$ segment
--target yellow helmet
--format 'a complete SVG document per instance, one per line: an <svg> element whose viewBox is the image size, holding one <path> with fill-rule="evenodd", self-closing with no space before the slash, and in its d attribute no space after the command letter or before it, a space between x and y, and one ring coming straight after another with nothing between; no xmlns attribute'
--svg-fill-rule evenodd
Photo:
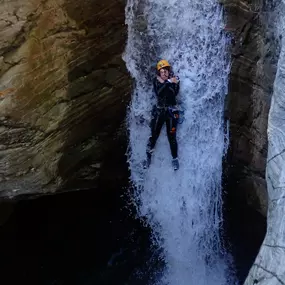
<svg viewBox="0 0 285 285"><path fill-rule="evenodd" d="M163 59L164 60L160 60L157 64L157 69L158 71L163 68L167 67L171 67L168 61Z"/></svg>

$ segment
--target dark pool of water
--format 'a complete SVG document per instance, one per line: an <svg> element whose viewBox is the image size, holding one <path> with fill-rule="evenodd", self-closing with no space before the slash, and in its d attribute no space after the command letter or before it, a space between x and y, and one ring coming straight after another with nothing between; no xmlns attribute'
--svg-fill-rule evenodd
<svg viewBox="0 0 285 285"><path fill-rule="evenodd" d="M89 190L44 197L34 200L21 201L15 206L14 211L6 223L0 227L0 257L1 263L0 284L11 285L18 284L43 285L145 285L154 278L151 273L160 269L162 265L158 251L150 243L150 231L134 218L122 197L120 192L108 191ZM231 205L227 210L227 217L225 235L231 246L231 250L235 260L238 276L241 281L245 278L257 252L264 233L264 226L255 212L245 207Z"/></svg>

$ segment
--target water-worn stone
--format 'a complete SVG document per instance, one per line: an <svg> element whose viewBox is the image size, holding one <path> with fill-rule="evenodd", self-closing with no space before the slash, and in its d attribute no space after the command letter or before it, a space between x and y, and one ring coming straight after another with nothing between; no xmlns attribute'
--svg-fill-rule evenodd
<svg viewBox="0 0 285 285"><path fill-rule="evenodd" d="M272 94L272 89L276 68L272 59L272 43L266 39L263 9L263 0L246 1L240 0L238 1L228 0L223 1L226 11L226 29L233 39L233 43L231 52L232 56L232 62L229 86L229 92L227 100L227 115L230 120L230 147L228 153L228 162L229 166L228 175L228 181L229 188L240 200L245 201L263 215L266 216L267 210L267 193L265 177L265 172L267 153L267 124L271 98Z"/></svg>
<svg viewBox="0 0 285 285"><path fill-rule="evenodd" d="M244 17L240 15L249 15L248 25L252 25L247 30L245 26L236 35L233 51L234 60L231 75L228 112L231 120L231 141L230 160L234 169L230 172L231 185L234 185L237 179L237 186L231 190L241 193L246 196L245 200L261 213L267 216L267 229L265 238L257 256L246 280L245 285L257 284L262 285L270 285L285 284L285 269L284 265L285 255L285 226L284 222L285 208L285 169L284 165L285 155L285 147L284 127L285 113L284 109L285 103L284 91L285 87L285 44L284 39L278 65L278 71L275 79L276 59L279 55L278 46L271 46L274 42L264 33L270 24L270 15L274 13L274 9L266 10L266 4L262 1L247 2L241 1L228 1L228 18ZM284 17L284 6L278 2L277 12ZM282 34L284 34L284 23L280 22L276 25L283 28ZM266 138L268 133L268 153L267 155ZM264 180L265 168L266 176L267 188ZM272 93L274 77L275 78L274 91ZM275 3L269 3L272 9ZM231 13L231 9L235 9L235 13ZM256 13L252 13L252 6ZM270 95L273 93L272 101ZM270 111L268 116L269 106Z"/></svg>
<svg viewBox="0 0 285 285"><path fill-rule="evenodd" d="M267 180L269 200L269 205L267 219L267 232L263 244L246 281L245 285L253 284L270 285L285 284L285 268L284 264L285 256L285 225L284 221L285 211L285 139L284 131L285 109L285 96L284 92L285 84L285 42L283 39L283 45L280 57L275 85L274 94L272 100L269 117L268 132L269 143L267 165Z"/></svg>
<svg viewBox="0 0 285 285"><path fill-rule="evenodd" d="M37 0L13 1L4 0L0 4L0 127L0 194L2 198L55 192L61 190L79 190L96 186L106 157L115 146L121 151L116 135L124 120L126 108L130 97L130 81L124 63L121 58L126 38L126 30L124 24L124 0L115 1L84 0L79 2L72 0L41 1ZM118 174L110 173L110 179ZM97 164L102 167L92 167Z"/></svg>

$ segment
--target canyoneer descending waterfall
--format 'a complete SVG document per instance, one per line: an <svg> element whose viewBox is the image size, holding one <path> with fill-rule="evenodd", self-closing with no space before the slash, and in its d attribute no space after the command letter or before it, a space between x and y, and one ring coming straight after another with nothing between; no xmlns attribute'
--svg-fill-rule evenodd
<svg viewBox="0 0 285 285"><path fill-rule="evenodd" d="M148 0L142 1L128 0L126 11L126 21L128 25L128 40L124 58L128 69L134 80L134 88L128 115L129 142L128 155L132 185L130 200L134 201L139 216L152 230L153 255L151 259L157 264L151 270L150 281L138 284L155 285L235 285L235 277L231 270L231 257L223 246L222 231L223 224L222 205L222 183L223 157L227 148L228 139L224 124L224 104L228 86L229 60L227 53L229 40L224 32L223 9L218 0ZM180 106L181 100L185 119L173 136L170 132L173 126L177 127L174 113L166 111L166 107ZM153 93L152 78L148 71L153 69L153 63L163 59L168 61L159 62ZM174 172L169 162L170 158L169 144L173 158L179 158L179 170ZM151 159L151 163L147 170L142 171L142 165L146 159L146 152ZM181 82L172 75L172 69L179 75Z"/></svg>
<svg viewBox="0 0 285 285"><path fill-rule="evenodd" d="M164 123L166 123L167 135L170 146L172 157L173 158L172 163L174 170L178 170L179 166L178 155L178 149L176 135L177 126L179 118L179 109L178 109L176 97L178 94L180 86L179 78L174 75L171 69L171 66L167 60L160 60L157 64L157 76L154 80L153 84L156 97L157 101L155 105L152 110L151 131L151 136L150 136L147 148L147 159L144 164L144 167L147 168L150 164L151 160L151 156Z"/></svg>

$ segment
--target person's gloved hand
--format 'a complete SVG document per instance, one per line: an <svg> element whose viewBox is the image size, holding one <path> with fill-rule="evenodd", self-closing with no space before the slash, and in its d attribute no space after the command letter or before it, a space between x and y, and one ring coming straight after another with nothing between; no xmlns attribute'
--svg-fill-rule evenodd
<svg viewBox="0 0 285 285"><path fill-rule="evenodd" d="M179 82L179 78L176 76L173 77L168 80L169 82L177 84Z"/></svg>

